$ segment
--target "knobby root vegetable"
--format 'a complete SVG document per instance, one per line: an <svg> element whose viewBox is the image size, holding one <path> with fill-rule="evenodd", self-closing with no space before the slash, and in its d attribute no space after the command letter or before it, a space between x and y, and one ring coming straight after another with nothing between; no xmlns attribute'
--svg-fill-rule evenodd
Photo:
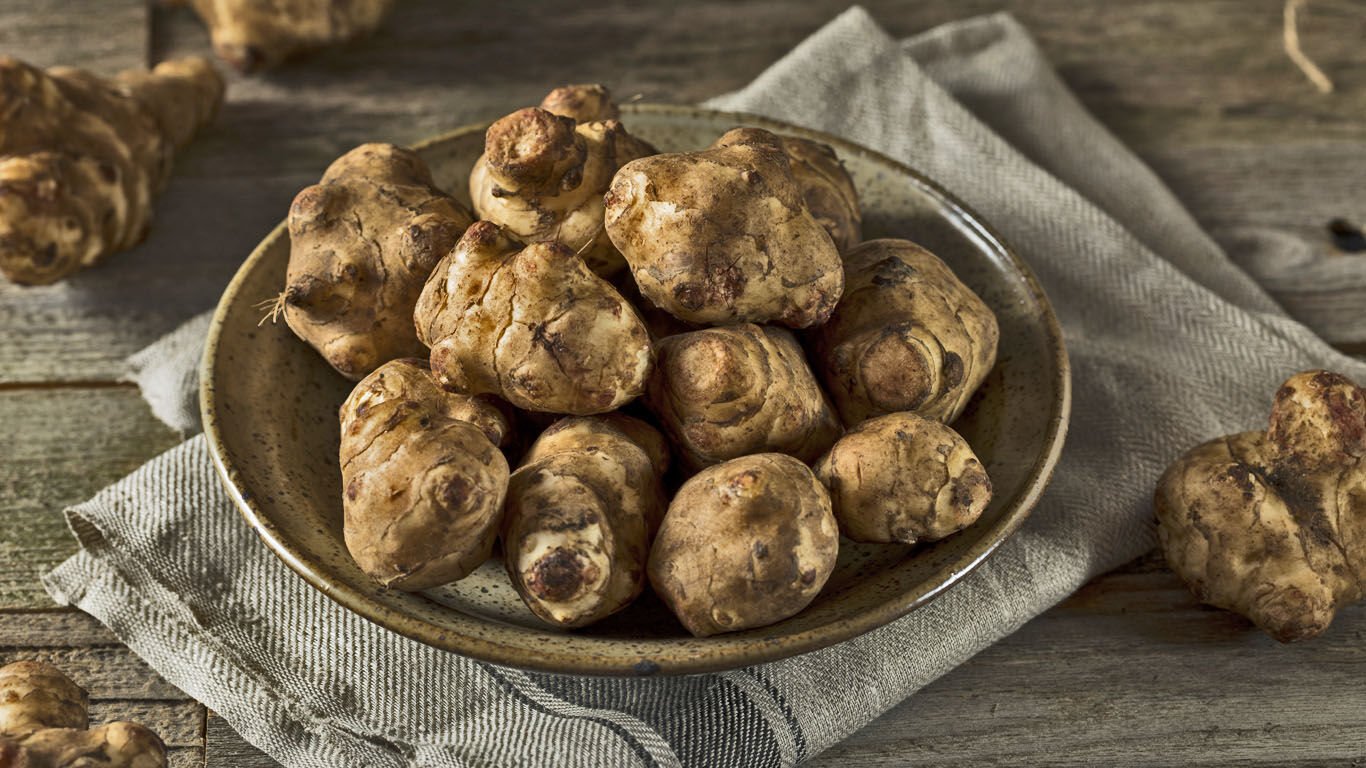
<svg viewBox="0 0 1366 768"><path fill-rule="evenodd" d="M152 220L152 201L169 179L173 154L213 117L222 99L223 82L208 63L195 57L164 62L151 71L128 71L109 79L78 69L59 67L44 71L11 58L0 58L0 110L0 272L17 284L49 284L99 262L113 252L131 247L144 238Z"/></svg>
<svg viewBox="0 0 1366 768"><path fill-rule="evenodd" d="M825 144L797 137L783 136L781 140L804 201L813 216L831 236L840 252L845 253L862 241L861 215L856 189L851 178L831 147Z"/></svg>
<svg viewBox="0 0 1366 768"><path fill-rule="evenodd" d="M910 413L893 413L865 421L839 439L814 468L818 478L830 491L834 513L844 534L855 541L912 543L937 540L959 531L977 520L991 499L992 487L987 472L966 441L949 427Z"/></svg>
<svg viewBox="0 0 1366 768"><path fill-rule="evenodd" d="M486 135L485 151L474 165L470 178L470 194L478 217L501 225L524 243L557 240L572 249L598 274L606 276L624 269L625 263L604 230L604 193L618 169L628 161L654 152L652 148L630 136L614 116L618 109L602 86L576 86L552 93L546 101L569 116L538 108L521 109L492 124ZM576 123L578 116L591 119Z"/></svg>
<svg viewBox="0 0 1366 768"><path fill-rule="evenodd" d="M830 236L808 210L780 139L767 131L743 127L728 132L706 151L652 156L629 162L617 173L606 196L606 228L610 238L625 257L643 296L684 321L707 324L776 322L796 329L817 325L827 320L843 292L844 279L840 256Z"/></svg>
<svg viewBox="0 0 1366 768"><path fill-rule="evenodd" d="M1168 562L1202 602L1241 613L1282 643L1314 638L1326 630L1338 610L1361 599L1366 586L1366 408L1364 392L1342 374L1311 370L1291 377L1276 394L1268 429L1221 437L1193 448L1169 467L1159 481L1155 498L1159 537Z"/></svg>
<svg viewBox="0 0 1366 768"><path fill-rule="evenodd" d="M420 297L414 316L420 340L431 348L431 366L441 385L454 392L497 394L519 408L541 412L588 415L613 411L641 394L654 361L648 333L633 309L607 282L594 274L567 246L552 241L523 246L494 224L481 221L472 226L432 273Z"/></svg>
<svg viewBox="0 0 1366 768"><path fill-rule="evenodd" d="M768 625L792 616L806 607L823 587L835 565L838 552L838 530L827 491L803 463L783 454L754 454L708 468L686 481L670 504L650 553L648 571L651 585L689 631L698 637Z"/></svg>
<svg viewBox="0 0 1366 768"><path fill-rule="evenodd" d="M938 257L906 240L880 239L863 243L845 255L846 286L844 296L828 323L809 335L814 362L846 426L852 426L879 414L908 411L949 424L958 417L995 362L999 331L994 314Z"/></svg>
<svg viewBox="0 0 1366 768"><path fill-rule="evenodd" d="M285 319L295 334L315 348L341 375L356 381L391 359L425 354L414 329L413 310L423 286L436 264L450 251L473 219L460 204L435 187L427 166L413 151L388 144L371 143L358 146L331 164L318 184L301 191L292 203L288 221L291 245L286 288L282 298Z"/></svg>
<svg viewBox="0 0 1366 768"><path fill-rule="evenodd" d="M540 104L540 108L553 114L571 118L577 123L584 123L608 120L616 120L620 118L620 111L607 88L599 84L579 84L559 87L549 93Z"/></svg>
<svg viewBox="0 0 1366 768"><path fill-rule="evenodd" d="M829 401L820 388L792 334L784 329L747 324L712 328L667 337L656 343L658 363L647 388L646 402L675 443L686 467L696 469L750 453L774 452L792 455L805 462L815 461L839 436L841 428Z"/></svg>
<svg viewBox="0 0 1366 768"><path fill-rule="evenodd" d="M554 424L537 439L510 480L502 536L506 568L517 591L529 608L545 621L565 628L585 626L616 612L634 600L643 589L650 541L663 515L667 502L659 478L668 467L663 438L648 424L616 413L601 417L569 417Z"/></svg>
<svg viewBox="0 0 1366 768"><path fill-rule="evenodd" d="M40 662L22 661L0 667L0 766L18 768L164 768L167 764L166 747L157 735L142 725L124 721L113 722L88 730L88 694L58 669Z"/></svg>
<svg viewBox="0 0 1366 768"><path fill-rule="evenodd" d="M395 360L380 367L358 384L340 409L341 433L340 459L344 491L344 539L360 568L384 586L406 590L418 590L462 579L489 557L502 519L509 474L508 463L497 447L508 435L507 419L494 405L472 397L442 391L420 360Z"/></svg>
<svg viewBox="0 0 1366 768"><path fill-rule="evenodd" d="M208 26L214 51L227 63L239 71L250 72L271 68L297 53L347 42L370 35L379 26L394 4L394 0L178 0L190 4Z"/></svg>

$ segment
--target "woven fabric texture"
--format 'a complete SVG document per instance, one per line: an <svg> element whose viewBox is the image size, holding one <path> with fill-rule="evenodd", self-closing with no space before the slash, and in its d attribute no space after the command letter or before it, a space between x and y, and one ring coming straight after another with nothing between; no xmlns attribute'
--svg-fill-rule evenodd
<svg viewBox="0 0 1366 768"><path fill-rule="evenodd" d="M163 676L225 717L245 738L289 766L788 766L815 755L1066 596L1092 577L1152 547L1151 493L1161 469L1184 449L1214 435L1254 428L1264 422L1271 392L1297 370L1326 366L1366 381L1366 366L1334 352L1309 330L1287 317L1261 287L1227 258L1148 169L1082 110L1016 21L1001 15L955 23L903 42L892 39L861 9L851 7L740 91L708 105L770 116L843 136L918 168L973 206L1032 265L1056 307L1071 355L1075 393L1071 433L1050 489L1023 529L969 577L925 608L852 641L782 662L726 673L678 679L594 679L523 673L431 649L387 632L343 610L295 576L243 525L216 477L202 436L171 450L67 514L83 550L45 578L52 596L97 616ZM157 413L183 414L203 329L176 334L139 356L138 380Z"/></svg>

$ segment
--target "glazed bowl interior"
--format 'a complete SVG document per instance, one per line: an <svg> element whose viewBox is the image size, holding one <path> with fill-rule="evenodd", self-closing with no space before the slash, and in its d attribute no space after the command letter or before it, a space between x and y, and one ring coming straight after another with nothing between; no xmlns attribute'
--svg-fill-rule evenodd
<svg viewBox="0 0 1366 768"><path fill-rule="evenodd" d="M219 472L246 519L278 556L310 583L347 608L403 635L472 657L528 669L577 674L685 674L735 668L807 652L870 631L926 603L980 564L1020 525L1039 498L1061 449L1070 401L1066 354L1052 310L1028 268L981 220L934 183L881 155L818 133L753 117L684 107L636 106L622 116L627 128L667 152L701 148L735 125L751 125L831 143L856 182L863 211L865 238L902 237L916 241L941 257L996 312L1001 328L999 361L956 426L986 465L996 491L989 507L975 525L939 543L919 546L857 544L843 538L836 569L821 594L802 613L774 625L700 640L689 635L650 591L629 608L593 626L567 633L543 625L519 600L496 556L463 581L414 594L382 588L359 570L343 545L337 409L352 387L282 323L260 325L259 303L282 290L289 249L288 235L282 223L251 254L223 296L213 321L200 380L205 429ZM455 131L417 146L440 186L467 203L466 178L482 147L485 124Z"/></svg>

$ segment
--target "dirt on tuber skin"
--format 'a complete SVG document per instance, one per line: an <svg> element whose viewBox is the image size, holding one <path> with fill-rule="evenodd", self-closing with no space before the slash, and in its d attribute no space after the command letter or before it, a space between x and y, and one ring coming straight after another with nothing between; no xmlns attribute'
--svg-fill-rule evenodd
<svg viewBox="0 0 1366 768"><path fill-rule="evenodd" d="M495 224L482 221L472 225L453 250L433 271L419 299L414 315L420 340L431 348L430 362L441 386L455 392L496 394L524 410L573 415L591 415L613 411L641 394L654 361L648 333L634 310L611 285L588 269L584 262L560 242L544 242L523 246Z"/></svg>
<svg viewBox="0 0 1366 768"><path fill-rule="evenodd" d="M816 597L833 571L838 553L838 530L828 493L805 464L789 456L769 453L746 456L707 468L684 483L671 502L651 550L648 568L650 584L691 634L702 637L772 624L800 612Z"/></svg>
<svg viewBox="0 0 1366 768"><path fill-rule="evenodd" d="M380 367L359 383L340 409L341 434L340 459L343 483L344 540L360 568L384 586L405 590L424 589L463 578L489 558L502 519L509 474L508 463L497 447L509 438L509 425L501 408L480 398L446 392L437 385L423 360L394 360Z"/></svg>
<svg viewBox="0 0 1366 768"><path fill-rule="evenodd" d="M152 221L152 202L169 180L174 152L214 117L223 97L223 81L206 61L195 57L164 62L150 72L129 70L110 79L68 66L42 70L11 58L0 58L0 92L4 93L4 119L0 131L0 271L12 282L28 285L49 284L98 263L113 252L133 247L145 237Z"/></svg>
<svg viewBox="0 0 1366 768"><path fill-rule="evenodd" d="M778 136L803 200L814 218L830 235L840 253L849 251L862 240L861 215L855 185L830 145L795 136ZM729 141L744 140L749 134L742 131L730 131L713 144L713 148L727 146Z"/></svg>
<svg viewBox="0 0 1366 768"><path fill-rule="evenodd" d="M893 413L865 421L843 436L814 467L815 474L830 491L834 512L843 534L856 541L913 543L938 540L961 530L977 520L991 499L992 486L985 469L965 440L948 426L908 413Z"/></svg>
<svg viewBox="0 0 1366 768"><path fill-rule="evenodd" d="M393 7L394 0L251 0L172 0L193 7L209 28L212 45L216 53L233 68L248 73L275 67L288 58L306 51L348 42L373 34Z"/></svg>
<svg viewBox="0 0 1366 768"><path fill-rule="evenodd" d="M22 661L0 667L0 768L165 768L167 761L165 745L156 734L139 724L123 721L111 722L93 729L88 728L88 694L58 669L40 662Z"/></svg>
<svg viewBox="0 0 1366 768"><path fill-rule="evenodd" d="M862 241L861 213L854 183L831 147L825 144L797 137L781 136L781 141L804 200L813 217L828 231L840 253L846 253Z"/></svg>
<svg viewBox="0 0 1366 768"><path fill-rule="evenodd" d="M486 135L485 150L470 173L470 194L478 217L500 225L524 243L557 240L572 249L599 275L610 276L627 266L604 230L604 195L616 171L625 163L654 152L653 148L629 135L616 117L618 109L603 86L572 86L555 91L547 97L548 108L521 109L492 124Z"/></svg>
<svg viewBox="0 0 1366 768"><path fill-rule="evenodd" d="M949 424L959 416L994 364L1000 332L994 314L938 257L907 240L879 239L862 243L845 255L846 288L843 297L828 323L806 335L814 363L846 426L853 426L873 416L906 411Z"/></svg>
<svg viewBox="0 0 1366 768"><path fill-rule="evenodd" d="M1171 465L1159 480L1155 498L1159 538L1169 564L1202 602L1241 613L1282 643L1299 641L1322 635L1339 609L1362 599L1366 585L1366 394L1345 376L1325 371L1306 371L1289 378L1276 394L1268 429L1224 436L1193 448Z"/></svg>
<svg viewBox="0 0 1366 768"><path fill-rule="evenodd" d="M473 220L461 204L436 188L426 164L413 151L388 144L373 143L358 146L332 163L318 184L302 190L293 201L288 218L291 248L283 298L285 319L293 332L316 349L334 369L351 380L358 380L391 359L426 354L413 325L413 310L423 286L436 264L447 255Z"/></svg>
<svg viewBox="0 0 1366 768"><path fill-rule="evenodd" d="M694 470L743 455L767 452L785 453L812 463L840 436L841 428L829 401L820 388L791 332L778 328L747 324L704 329L663 338L656 345L658 363L647 388L646 403L674 442L685 467Z"/></svg>
<svg viewBox="0 0 1366 768"><path fill-rule="evenodd" d="M776 323L798 329L823 323L834 310L845 284L840 256L830 236L808 210L779 137L761 129L737 128L720 137L707 151L649 156L627 164L617 173L606 196L606 230L625 258L644 297L684 321L703 324Z"/></svg>
<svg viewBox="0 0 1366 768"><path fill-rule="evenodd" d="M541 434L510 479L502 536L506 568L516 590L530 609L548 623L567 628L585 626L618 611L636 598L644 588L649 545L668 504L660 480L669 463L663 437L646 423L617 413L599 417L572 417L560 420Z"/></svg>

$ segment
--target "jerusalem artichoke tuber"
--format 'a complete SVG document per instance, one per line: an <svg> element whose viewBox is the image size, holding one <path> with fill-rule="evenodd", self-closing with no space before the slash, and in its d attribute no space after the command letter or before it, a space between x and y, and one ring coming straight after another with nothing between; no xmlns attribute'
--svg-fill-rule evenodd
<svg viewBox="0 0 1366 768"><path fill-rule="evenodd" d="M840 434L840 426L827 397L821 390L792 334L784 329L747 324L706 329L667 337L655 344L659 360L648 386L646 402L677 445L685 465L692 470L741 456L761 452L780 452L811 462L825 452Z"/></svg>
<svg viewBox="0 0 1366 768"><path fill-rule="evenodd" d="M542 412L587 415L612 411L641 394L654 360L647 332L634 310L608 283L591 272L580 258L561 243L545 242L523 247L495 224L481 221L471 226L452 252L434 269L423 290L414 315L420 339L431 348L432 369L442 386L452 391L497 394L519 408Z"/></svg>
<svg viewBox="0 0 1366 768"><path fill-rule="evenodd" d="M1310 370L1289 378L1276 394L1268 429L1220 437L1193 448L1171 465L1159 480L1155 498L1159 539L1169 564L1202 602L1244 614L1280 642L1295 642L1323 634L1339 609L1362 599L1366 586L1366 445L1366 393L1341 374Z"/></svg>
<svg viewBox="0 0 1366 768"><path fill-rule="evenodd" d="M844 534L855 541L911 543L941 539L975 522L989 503L993 489L986 471L965 440L949 427L910 413L894 413L866 420L839 439L813 470L830 491L834 513Z"/></svg>
<svg viewBox="0 0 1366 768"><path fill-rule="evenodd" d="M579 627L596 621L628 605L643 590L650 542L667 504L659 479L668 466L662 438L646 423L614 413L601 417L569 417L554 424L537 439L510 480L502 536L506 568L522 600L542 619L562 627Z"/></svg>
<svg viewBox="0 0 1366 768"><path fill-rule="evenodd" d="M523 242L559 241L578 253L595 273L605 276L621 270L626 264L603 229L604 193L621 164L654 151L649 146L631 137L615 118L618 109L602 86L576 86L556 91L547 97L548 108L524 108L495 122L486 133L485 151L478 160L470 176L470 194L478 217L499 224Z"/></svg>
<svg viewBox="0 0 1366 768"><path fill-rule="evenodd" d="M994 364L999 333L995 315L942 261L926 250L906 240L882 239L865 242L845 254L846 289L830 321L809 335L815 364L846 426L886 413L908 411L949 424L958 417Z"/></svg>
<svg viewBox="0 0 1366 768"><path fill-rule="evenodd" d="M648 567L650 583L691 634L699 637L768 625L794 615L806 607L821 590L834 567L838 552L838 530L827 491L802 462L782 454L755 454L707 468L684 483L671 502L651 550Z"/></svg>
<svg viewBox="0 0 1366 768"><path fill-rule="evenodd" d="M18 768L165 768L167 761L165 745L156 734L139 724L123 721L113 722L88 730L88 694L59 670L41 662L21 661L0 667L0 766Z"/></svg>
<svg viewBox="0 0 1366 768"><path fill-rule="evenodd" d="M82 70L59 67L46 72L10 58L0 58L0 92L4 93L5 116L0 129L0 271L17 284L44 284L53 282L99 262L113 252L131 247L145 236L152 218L152 200L169 179L173 153L214 116L223 95L223 82L203 59L180 59L162 63L150 72L125 72L110 80Z"/></svg>
<svg viewBox="0 0 1366 768"><path fill-rule="evenodd" d="M649 156L626 164L615 176L606 196L606 230L629 264L643 296L683 320L697 323L776 322L796 329L822 324L834 309L844 287L842 264L835 244L807 208L779 138L761 129L737 128L724 135L707 151Z"/></svg>
<svg viewBox="0 0 1366 768"><path fill-rule="evenodd" d="M356 381L391 359L424 354L413 324L413 309L424 284L436 264L449 252L473 219L459 203L435 187L427 166L413 151L392 145L375 143L358 146L331 164L319 183L298 193L288 215L291 249L283 300L285 320L296 335L316 349L340 374Z"/></svg>
<svg viewBox="0 0 1366 768"><path fill-rule="evenodd" d="M369 35L379 26L394 4L394 0L187 0L209 28L213 48L222 59L239 71L252 72L273 67L288 57L304 51L347 42Z"/></svg>
<svg viewBox="0 0 1366 768"><path fill-rule="evenodd" d="M340 459L343 481L344 539L361 569L385 586L406 590L418 590L461 579L489 557L502 518L509 473L506 459L496 446L509 434L506 418L494 405L440 389L421 360L394 360L378 368L358 384L340 409L341 435Z"/></svg>

